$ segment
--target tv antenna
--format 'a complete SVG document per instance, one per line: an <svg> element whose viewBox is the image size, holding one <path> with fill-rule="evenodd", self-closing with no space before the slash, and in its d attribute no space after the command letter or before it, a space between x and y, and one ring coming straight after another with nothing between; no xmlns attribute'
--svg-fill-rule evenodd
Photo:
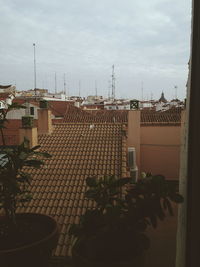
<svg viewBox="0 0 200 267"><path fill-rule="evenodd" d="M33 43L33 47L34 57L34 83L35 97L36 95L36 55L35 48L36 44L34 43Z"/></svg>
<svg viewBox="0 0 200 267"><path fill-rule="evenodd" d="M79 79L79 97L80 99L81 86L81 81Z"/></svg>
<svg viewBox="0 0 200 267"><path fill-rule="evenodd" d="M178 86L176 85L174 86L175 92L175 99L177 99L177 92Z"/></svg>
<svg viewBox="0 0 200 267"><path fill-rule="evenodd" d="M95 79L95 94L97 100L97 81Z"/></svg>
<svg viewBox="0 0 200 267"><path fill-rule="evenodd" d="M143 82L142 80L141 85L141 94L142 102L144 100L143 91L144 91Z"/></svg>
<svg viewBox="0 0 200 267"><path fill-rule="evenodd" d="M112 76L111 74L112 80L111 79L112 84L111 82L112 90L112 97L111 95L113 102L115 99L115 79L116 81L115 76L114 69L114 65L112 65Z"/></svg>
<svg viewBox="0 0 200 267"><path fill-rule="evenodd" d="M55 71L55 94L57 94L57 75Z"/></svg>

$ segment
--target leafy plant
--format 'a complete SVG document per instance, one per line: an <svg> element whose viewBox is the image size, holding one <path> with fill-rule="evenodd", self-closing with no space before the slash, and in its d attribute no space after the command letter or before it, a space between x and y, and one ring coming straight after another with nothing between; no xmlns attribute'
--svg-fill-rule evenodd
<svg viewBox="0 0 200 267"><path fill-rule="evenodd" d="M157 219L164 220L167 210L171 216L173 212L171 201L181 203L183 200L182 196L178 194L176 185L165 180L165 177L161 175L153 175L149 174L136 182L132 182L130 178L117 178L113 176L87 178L86 182L89 189L85 192L85 197L93 201L94 206L86 210L85 214L81 216L79 224L73 224L70 229L69 233L74 236L74 248L78 248L83 255L90 259L101 261L105 259L109 261L126 259L130 259L150 246L150 241L144 232L148 226L157 227Z"/></svg>
<svg viewBox="0 0 200 267"><path fill-rule="evenodd" d="M31 176L30 175L25 167L30 167L39 168L43 163L40 158L43 157L49 157L51 156L47 153L37 151L40 146L36 146L32 148L29 148L29 142L26 138L23 143L18 146L9 147L5 147L1 148L0 155L1 156L0 161L0 208L3 208L5 212L7 218L11 223L15 223L15 215L17 203L25 203L31 199L30 191L28 189L28 185L30 185Z"/></svg>
<svg viewBox="0 0 200 267"><path fill-rule="evenodd" d="M26 167L40 168L43 163L42 158L47 158L51 156L47 153L39 151L40 146L36 146L32 148L29 147L29 140L25 138L21 145L13 146L6 146L5 141L3 130L7 121L6 117L8 112L13 109L25 108L24 107L15 103L11 105L8 105L8 110L0 110L0 127L2 138L3 144L0 148L0 209L3 209L9 224L13 226L16 224L16 208L19 203L23 204L31 199L31 195L28 187L30 184L31 177Z"/></svg>

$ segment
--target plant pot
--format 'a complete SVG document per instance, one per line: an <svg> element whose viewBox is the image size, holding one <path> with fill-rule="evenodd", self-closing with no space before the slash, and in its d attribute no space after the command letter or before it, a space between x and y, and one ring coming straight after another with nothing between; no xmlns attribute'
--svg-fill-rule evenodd
<svg viewBox="0 0 200 267"><path fill-rule="evenodd" d="M8 248L8 241L4 249L4 244L0 241L1 248L0 249L0 262L2 267L37 267L44 267L48 266L48 263L51 256L52 251L56 246L58 239L58 229L56 221L52 218L46 215L41 214L27 213L20 213L16 215L17 224L21 227L20 233L22 236L17 245L17 241L13 246L13 241ZM5 223L5 217L0 217L0 227ZM24 224L26 229L22 230L22 225L24 228Z"/></svg>
<svg viewBox="0 0 200 267"><path fill-rule="evenodd" d="M80 251L75 246L72 250L72 263L73 267L144 267L145 265L145 253L144 251L140 254L135 257L131 260L127 261L127 259L121 260L123 261L113 262L107 261L103 259L102 260L101 262L98 262L94 260L90 260L85 257L83 256L85 255L81 255Z"/></svg>

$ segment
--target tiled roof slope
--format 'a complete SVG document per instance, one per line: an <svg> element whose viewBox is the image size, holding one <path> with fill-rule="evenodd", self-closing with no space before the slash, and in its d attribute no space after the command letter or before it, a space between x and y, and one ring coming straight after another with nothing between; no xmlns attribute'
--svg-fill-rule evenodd
<svg viewBox="0 0 200 267"><path fill-rule="evenodd" d="M49 103L50 109L55 116L56 117L64 117L64 116L66 112L66 108L67 110L69 105L74 105L74 103L73 102L65 101L50 101L52 100L48 101Z"/></svg>
<svg viewBox="0 0 200 267"><path fill-rule="evenodd" d="M126 110L90 110L92 111L87 111L91 114L96 118L100 120L101 122L105 122L114 123L112 122L121 123L127 123L128 121L128 111Z"/></svg>
<svg viewBox="0 0 200 267"><path fill-rule="evenodd" d="M176 108L165 111L158 111L160 112L152 111L141 111L141 124L144 125L179 125L181 122L181 108Z"/></svg>
<svg viewBox="0 0 200 267"><path fill-rule="evenodd" d="M15 103L17 103L21 105L26 104L24 103L29 102L31 104L39 107L39 102L32 97L33 98L17 98L19 97L13 99L14 104Z"/></svg>
<svg viewBox="0 0 200 267"><path fill-rule="evenodd" d="M71 124L61 123L56 125L54 132L50 135L41 135L39 141L43 151L49 152L53 157L49 159L45 159L46 164L40 169L31 169L30 172L33 176L31 189L33 196L31 202L27 204L26 208L21 208L17 211L25 212L33 212L47 214L54 217L57 221L60 227L60 235L57 247L53 256L60 257L69 255L70 251L70 240L67 234L70 224L78 221L80 215L84 213L85 209L94 205L92 202L84 199L84 193L86 189L85 179L89 176L106 175L126 176L126 141L123 132L123 128L121 124L96 124L92 126L89 124Z"/></svg>
<svg viewBox="0 0 200 267"><path fill-rule="evenodd" d="M88 123L127 123L128 119L128 111L124 110L92 110L88 111L82 110L81 109L74 106L69 106L66 111L66 113L64 117L64 122L69 122Z"/></svg>
<svg viewBox="0 0 200 267"><path fill-rule="evenodd" d="M66 110L64 117L63 122L72 123L89 123L94 122L94 119L92 115L85 111L77 107L70 105L69 105Z"/></svg>

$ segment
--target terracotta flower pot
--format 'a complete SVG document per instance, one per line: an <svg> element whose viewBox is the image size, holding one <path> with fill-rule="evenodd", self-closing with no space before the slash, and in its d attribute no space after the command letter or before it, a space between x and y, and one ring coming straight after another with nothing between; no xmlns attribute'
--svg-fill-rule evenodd
<svg viewBox="0 0 200 267"><path fill-rule="evenodd" d="M13 230L13 238L14 242L10 242L10 240L7 242L0 240L0 262L2 267L13 267L17 266L24 267L43 267L48 266L48 262L51 256L52 251L56 246L58 239L58 228L57 224L55 220L49 216L41 214L27 213L16 214L16 220L18 225L18 229L21 229L15 234ZM1 216L0 221L0 227L5 224L5 218ZM12 241L12 233L10 238ZM17 238L21 236L21 238Z"/></svg>

